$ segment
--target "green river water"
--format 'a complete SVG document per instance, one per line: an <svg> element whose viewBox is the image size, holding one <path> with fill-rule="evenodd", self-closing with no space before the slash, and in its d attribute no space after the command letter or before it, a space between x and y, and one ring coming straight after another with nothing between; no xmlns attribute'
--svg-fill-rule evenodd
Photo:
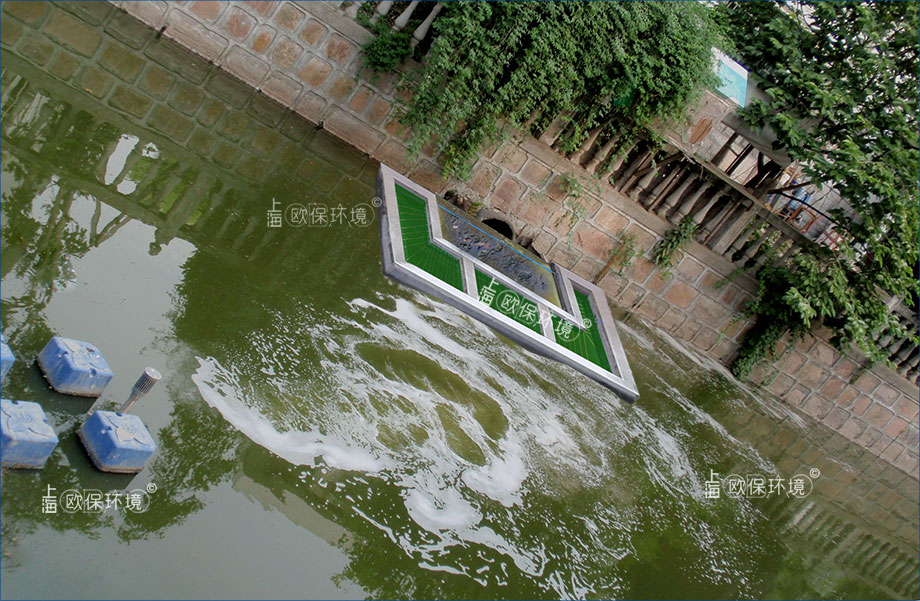
<svg viewBox="0 0 920 601"><path fill-rule="evenodd" d="M633 406L562 365L530 354L444 303L391 282L381 274L378 224L352 221L372 201L376 162L287 113L243 128L240 163L227 167L167 138L6 50L2 76L2 329L19 360L3 384L3 397L41 402L62 440L43 471L5 471L2 476L2 598L845 598L917 596L916 481L732 378L721 367L693 355L622 310L613 309L642 398ZM138 476L108 475L95 471L75 435L92 401L51 392L33 359L53 334L94 342L117 374L95 408L120 405L145 365L160 369L164 380L135 407L160 447ZM61 492L149 490L147 511L42 511L48 487ZM732 474L787 477L816 472L809 495L707 496L707 480ZM326 207L344 219L325 227L268 227L273 200L281 210L293 203ZM235 96L216 97L225 120L255 116L255 92L234 91Z"/></svg>

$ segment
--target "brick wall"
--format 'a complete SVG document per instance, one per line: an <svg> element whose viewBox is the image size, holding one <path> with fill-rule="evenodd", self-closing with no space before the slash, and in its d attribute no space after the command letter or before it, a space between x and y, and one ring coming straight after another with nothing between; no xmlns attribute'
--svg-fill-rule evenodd
<svg viewBox="0 0 920 601"><path fill-rule="evenodd" d="M731 361L750 322L736 320L740 306L751 297L756 284L744 274L725 282L736 266L695 242L668 278L649 260L651 248L671 226L604 182L595 182L586 172L535 138L518 134L481 154L468 182L450 182L441 177L437 159L428 151L411 160L406 149L407 134L393 117L397 94L394 76L373 77L362 66L360 47L371 35L329 2L152 1L111 3L203 57L202 64L177 65L195 82L233 105L233 81L206 74L211 63L361 150L439 193L452 188L483 199L485 208L481 216L502 218L511 225L518 240L530 241L537 253L594 280L626 235L632 236L641 255L620 274L615 268L598 282L612 301L636 313L669 334L723 362ZM918 388L887 368L862 369L863 358L843 356L829 346L825 332L791 346L784 340L775 366L755 370L752 379L804 414L823 423L916 479L918 475ZM197 107L193 124L186 108L195 102L169 83L167 106L150 102L166 95L167 83L156 63L172 60L162 51L139 61L86 35L76 35L81 23L59 10L49 17L38 3L5 2L3 9L27 26L38 27L82 57L98 57L99 67L83 69L80 85L122 111L146 113L150 125L177 139L209 136L207 107ZM138 25L116 12L105 26L115 36ZM105 4L73 3L69 10L98 20ZM119 82L141 81L143 98ZM23 55L42 55L42 48L21 48ZM572 193L569 181L580 181L579 193ZM218 132L234 125L220 122ZM55 63L48 68L68 68Z"/></svg>

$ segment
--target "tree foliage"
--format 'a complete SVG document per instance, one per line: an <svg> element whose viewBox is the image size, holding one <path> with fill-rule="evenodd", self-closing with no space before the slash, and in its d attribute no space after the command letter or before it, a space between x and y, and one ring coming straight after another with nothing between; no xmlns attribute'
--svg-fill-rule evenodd
<svg viewBox="0 0 920 601"><path fill-rule="evenodd" d="M399 120L414 131L413 151L435 140L446 155L445 172L464 176L482 146L498 137L503 121L519 126L536 119L536 128L547 124L561 114L569 124L563 135L563 149L575 149L593 127L602 126L602 140L618 134L624 141L653 121L678 117L704 85L713 82L711 48L717 39L716 29L709 16L709 9L699 3L583 2L448 2L434 25L436 36L421 70L407 82L412 96Z"/></svg>
<svg viewBox="0 0 920 601"><path fill-rule="evenodd" d="M910 335L889 311L878 291L886 291L916 307L918 240L918 2L821 2L807 3L733 2L717 6L718 15L735 44L735 57L753 72L770 102L754 101L741 115L756 128L768 126L791 157L800 161L811 181L832 185L850 207L832 211L839 231L851 241L835 253L825 249L805 249L787 268L766 267L760 271L761 290L748 312L771 326L753 327L734 371L743 376L770 345L759 337L779 338L786 329L802 334L818 319L831 328L839 346L855 344L875 361L886 357L872 340L880 334Z"/></svg>

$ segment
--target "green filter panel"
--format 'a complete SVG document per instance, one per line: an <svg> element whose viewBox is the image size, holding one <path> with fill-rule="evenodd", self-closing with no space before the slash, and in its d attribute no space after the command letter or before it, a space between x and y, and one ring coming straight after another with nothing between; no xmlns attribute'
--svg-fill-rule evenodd
<svg viewBox="0 0 920 601"><path fill-rule="evenodd" d="M461 263L459 259L434 244L431 240L425 200L396 183L395 188L405 256L406 261L463 292Z"/></svg>
<svg viewBox="0 0 920 601"><path fill-rule="evenodd" d="M580 291L574 290L575 297L582 316L590 322L586 328L578 328L562 318L554 316L552 318L556 343L584 358L605 370L610 371L610 363L603 344L597 322L589 297Z"/></svg>
<svg viewBox="0 0 920 601"><path fill-rule="evenodd" d="M476 270L475 273L478 296L479 300L499 312L509 317L518 323L539 334L541 333L539 310L536 303L522 296L499 282L494 278Z"/></svg>

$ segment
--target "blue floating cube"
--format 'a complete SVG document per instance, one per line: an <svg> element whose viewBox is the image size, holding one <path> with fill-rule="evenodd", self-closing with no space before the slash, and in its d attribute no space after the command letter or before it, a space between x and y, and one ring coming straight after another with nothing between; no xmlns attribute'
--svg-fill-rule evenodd
<svg viewBox="0 0 920 601"><path fill-rule="evenodd" d="M61 393L91 397L98 397L112 378L113 373L99 350L94 346L88 343L55 336L49 342L38 356L37 361L52 388Z"/></svg>
<svg viewBox="0 0 920 601"><path fill-rule="evenodd" d="M135 473L142 470L146 462L156 450L156 445L141 419L135 415L98 410L93 413L78 431L79 437L96 467L101 471L120 473Z"/></svg>
<svg viewBox="0 0 920 601"><path fill-rule="evenodd" d="M12 468L25 468L38 469L43 468L48 458L58 443L58 438L49 422L45 413L38 403L0 399L0 466Z"/></svg>
<svg viewBox="0 0 920 601"><path fill-rule="evenodd" d="M3 380L7 375L16 359L9 346L4 336L0 335L0 380Z"/></svg>

